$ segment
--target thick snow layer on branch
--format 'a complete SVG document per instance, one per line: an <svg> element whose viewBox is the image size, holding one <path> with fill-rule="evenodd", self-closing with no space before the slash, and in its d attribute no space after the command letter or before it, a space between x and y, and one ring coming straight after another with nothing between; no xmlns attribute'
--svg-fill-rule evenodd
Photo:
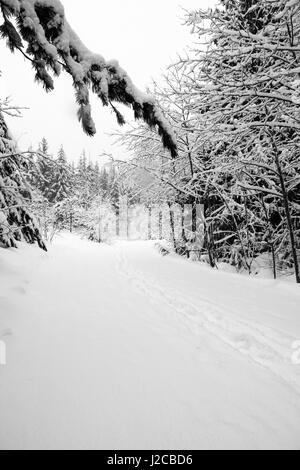
<svg viewBox="0 0 300 470"><path fill-rule="evenodd" d="M42 82L47 91L53 90L53 81L47 70L53 70L55 74L59 74L61 65L72 76L76 93L76 97L80 106L79 117L86 133L94 136L95 128L89 109L89 88L101 99L103 105L108 106L113 102L118 102L131 107L134 111L135 119L142 119L151 127L157 129L162 138L164 146L169 149L174 158L177 154L176 137L153 98L137 89L128 75L120 66L117 61L106 62L100 54L93 53L85 46L66 20L63 5L59 0L0 0L0 3L6 26L6 33L11 49L21 49L20 42L14 44L14 38L20 37L17 31L10 36L10 31L15 29L8 19L9 14L14 15L17 20L18 28L23 40L28 43L27 56L32 61L36 74L36 79ZM112 107L118 117L119 111Z"/></svg>

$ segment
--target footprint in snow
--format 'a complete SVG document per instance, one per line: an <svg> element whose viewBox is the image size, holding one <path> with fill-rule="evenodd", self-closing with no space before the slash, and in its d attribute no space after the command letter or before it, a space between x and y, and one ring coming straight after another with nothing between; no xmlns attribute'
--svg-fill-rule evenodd
<svg viewBox="0 0 300 470"><path fill-rule="evenodd" d="M13 334L11 329L9 328L5 329L0 331L0 337L3 337L12 336L12 334Z"/></svg>
<svg viewBox="0 0 300 470"><path fill-rule="evenodd" d="M25 295L26 293L26 289L24 287L20 286L16 286L12 288L14 289L13 290L19 294Z"/></svg>

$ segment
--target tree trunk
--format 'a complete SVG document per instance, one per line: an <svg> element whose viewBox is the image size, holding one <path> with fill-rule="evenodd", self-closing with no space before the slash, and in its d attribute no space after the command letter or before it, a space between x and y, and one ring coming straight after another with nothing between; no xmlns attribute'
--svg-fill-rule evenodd
<svg viewBox="0 0 300 470"><path fill-rule="evenodd" d="M286 187L285 182L278 151L277 146L274 140L272 134L271 137L275 158L276 165L279 176L282 193L284 205L288 228L290 239L293 259L294 263L296 282L300 285L300 271L298 259L297 254L296 241L295 236L290 209L289 198Z"/></svg>
<svg viewBox="0 0 300 470"><path fill-rule="evenodd" d="M159 211L159 216L158 214L159 220L159 239L162 240L163 238L163 216L162 211Z"/></svg>
<svg viewBox="0 0 300 470"><path fill-rule="evenodd" d="M152 207L149 207L148 210L148 240L152 240Z"/></svg>
<svg viewBox="0 0 300 470"><path fill-rule="evenodd" d="M272 241L271 245L272 257L273 271L273 275L275 280L277 279L277 275L276 262L276 258L274 244Z"/></svg>
<svg viewBox="0 0 300 470"><path fill-rule="evenodd" d="M73 214L74 213L70 212L70 233L74 232L73 231Z"/></svg>
<svg viewBox="0 0 300 470"><path fill-rule="evenodd" d="M173 245L176 252L177 247L176 244L175 229L174 218L174 214L172 210L171 209L171 204L169 202L169 214L170 222L171 234Z"/></svg>

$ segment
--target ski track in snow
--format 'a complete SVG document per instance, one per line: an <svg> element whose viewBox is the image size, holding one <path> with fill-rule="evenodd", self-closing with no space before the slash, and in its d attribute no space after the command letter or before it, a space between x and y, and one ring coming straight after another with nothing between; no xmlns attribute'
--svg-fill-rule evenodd
<svg viewBox="0 0 300 470"><path fill-rule="evenodd" d="M289 311L287 317L275 303L274 313L267 311L268 297L276 293L273 284L264 284L257 306L255 297L261 286L239 276L232 277L191 264L179 258L161 257L150 242L119 242L112 246L99 245L65 234L57 239L46 255L34 247L24 245L18 250L0 250L0 340L7 344L7 367L0 366L0 449L155 449L300 449L300 367L291 364L292 343L299 339L300 331L297 311L300 297L294 288L279 285L282 302ZM247 298L246 305L234 291L223 304L224 290L229 289L240 288ZM219 297L211 290L222 288ZM200 281L202 289L196 289Z"/></svg>
<svg viewBox="0 0 300 470"><path fill-rule="evenodd" d="M300 337L288 335L282 331L264 326L253 321L251 323L240 317L238 313L227 310L208 299L194 302L184 293L166 286L161 286L152 278L146 276L131 264L123 249L119 247L118 260L118 269L121 275L132 283L135 288L147 296L158 305L165 303L170 307L177 316L177 320L184 324L191 332L196 333L204 328L210 333L234 349L275 374L300 393L300 372L291 362L291 346Z"/></svg>

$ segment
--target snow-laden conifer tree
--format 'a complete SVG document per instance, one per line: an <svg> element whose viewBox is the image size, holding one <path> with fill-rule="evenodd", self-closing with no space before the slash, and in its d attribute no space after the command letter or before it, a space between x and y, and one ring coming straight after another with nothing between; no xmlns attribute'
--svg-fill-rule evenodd
<svg viewBox="0 0 300 470"><path fill-rule="evenodd" d="M55 163L53 158L49 153L49 146L46 138L43 138L39 145L38 150L36 153L36 158L32 159L29 165L29 180L32 187L39 192L39 196L46 199L49 202L51 202L52 194L51 188L53 184L54 173L55 169Z"/></svg>
<svg viewBox="0 0 300 470"><path fill-rule="evenodd" d="M138 90L124 70L120 67L117 61L106 61L101 55L93 53L86 48L67 21L62 3L58 0L0 0L0 5L4 22L0 28L0 33L7 41L8 46L12 51L19 50L32 64L35 74L35 79L43 84L46 91L51 91L54 87L54 82L50 72L56 76L60 74L62 68L72 76L76 99L79 106L78 115L84 130L88 135L93 136L96 131L91 114L91 108L89 96L90 90L97 95L104 106L110 106L114 112L120 125L124 124L124 118L113 103L121 103L132 108L136 119L142 119L151 127L156 129L161 136L164 146L169 149L174 158L177 154L177 148L175 135L162 114L154 99Z"/></svg>
<svg viewBox="0 0 300 470"><path fill-rule="evenodd" d="M30 199L30 194L28 186L24 180L23 175L27 164L24 158L18 154L15 144L9 133L2 114L0 112L0 245L7 247L16 247L17 241L23 240L29 243L37 243L41 248L46 249L36 224L28 210L28 199Z"/></svg>
<svg viewBox="0 0 300 470"><path fill-rule="evenodd" d="M56 203L60 203L70 195L71 175L71 171L67 161L66 155L63 146L61 146L56 160L53 169L53 173L51 186L50 190L51 194L50 202Z"/></svg>

